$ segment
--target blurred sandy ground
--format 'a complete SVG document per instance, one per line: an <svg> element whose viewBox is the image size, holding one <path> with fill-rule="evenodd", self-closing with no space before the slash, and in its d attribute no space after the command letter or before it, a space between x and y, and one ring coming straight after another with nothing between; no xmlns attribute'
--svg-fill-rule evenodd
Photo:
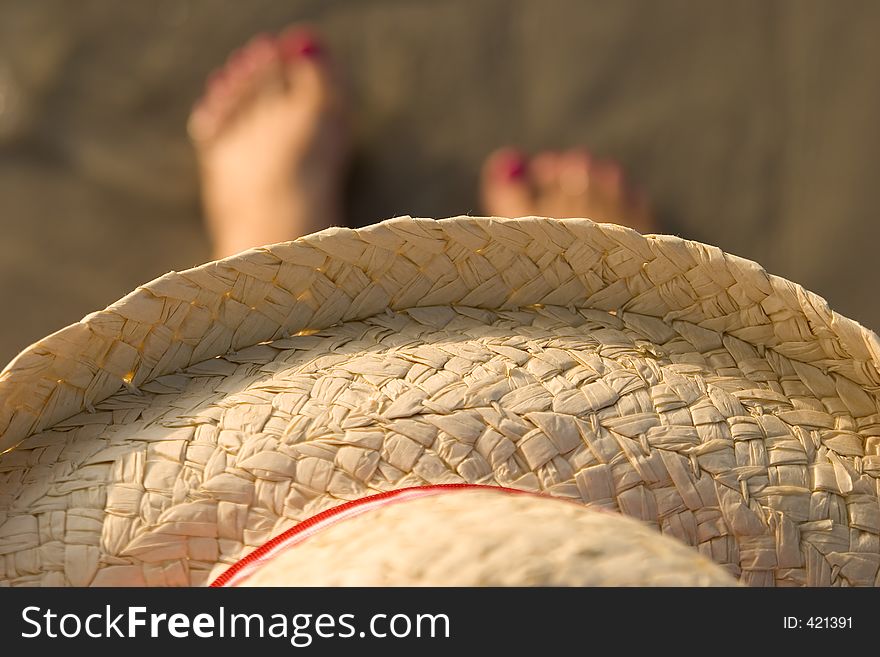
<svg viewBox="0 0 880 657"><path fill-rule="evenodd" d="M207 72L253 33L308 19L321 29L350 75L358 117L358 156L351 188L351 213L360 224L403 213L439 217L477 210L475 180L481 159L497 144L518 143L529 149L587 143L598 155L616 158L645 186L672 231L756 260L826 296L837 310L880 328L877 209L880 205L880 83L875 62L880 61L880 3L871 1L561 0L296 0L22 1L0 1L0 362L36 339L102 307L152 277L203 262L209 253L200 225L194 162L185 136L185 119Z"/></svg>

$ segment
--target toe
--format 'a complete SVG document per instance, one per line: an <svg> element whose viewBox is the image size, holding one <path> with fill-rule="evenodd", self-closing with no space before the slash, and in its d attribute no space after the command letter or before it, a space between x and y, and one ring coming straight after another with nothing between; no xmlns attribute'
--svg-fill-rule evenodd
<svg viewBox="0 0 880 657"><path fill-rule="evenodd" d="M294 26L287 29L278 36L278 46L284 58L291 60L301 57L310 58L317 58L326 52L318 35L312 28L305 26Z"/></svg>
<svg viewBox="0 0 880 657"><path fill-rule="evenodd" d="M194 141L201 143L209 140L216 134L227 110L229 85L226 78L225 69L221 68L212 72L207 78L203 95L196 103L191 112L188 123L188 130L191 137Z"/></svg>
<svg viewBox="0 0 880 657"><path fill-rule="evenodd" d="M280 55L276 46L271 38L265 35L258 35L245 45L231 54L224 65L210 74L207 79L203 96L195 105L191 113L188 125L189 134L196 143L203 144L209 142L221 132L226 124L257 90L268 87L267 78L271 78L274 70L276 78L280 76Z"/></svg>
<svg viewBox="0 0 880 657"><path fill-rule="evenodd" d="M243 77L250 78L273 65L279 58L278 50L274 40L269 34L259 34L252 38L245 46L230 57L229 66L237 71Z"/></svg>
<svg viewBox="0 0 880 657"><path fill-rule="evenodd" d="M626 179L622 168L617 162L610 160L595 162L592 168L588 202L595 212L597 221L620 223L632 226L631 209L628 202Z"/></svg>
<svg viewBox="0 0 880 657"><path fill-rule="evenodd" d="M564 217L585 217L590 218L593 209L589 201L590 197L594 165L594 160L588 151L584 149L572 149L560 155L558 160L557 171L558 189L557 216Z"/></svg>
<svg viewBox="0 0 880 657"><path fill-rule="evenodd" d="M533 185L535 196L537 213L545 216L556 217L567 216L567 197L562 188L564 178L562 174L566 171L564 154L554 151L544 151L533 158L529 166L530 177Z"/></svg>
<svg viewBox="0 0 880 657"><path fill-rule="evenodd" d="M630 227L642 232L655 232L656 226L646 196L643 192L634 188L628 180L621 165L613 160L595 162L591 169L588 204L594 209L596 220L616 223Z"/></svg>
<svg viewBox="0 0 880 657"><path fill-rule="evenodd" d="M288 86L301 97L308 99L319 107L341 107L342 103L340 88L335 70L326 48L320 38L312 29L305 27L294 27L283 32L278 39L278 47L285 69Z"/></svg>
<svg viewBox="0 0 880 657"><path fill-rule="evenodd" d="M529 167L532 178L540 190L548 190L558 188L561 159L560 154L554 151L545 151L536 155L532 160Z"/></svg>
<svg viewBox="0 0 880 657"><path fill-rule="evenodd" d="M653 233L658 231L658 225L652 210L647 193L642 188L631 186L627 186L625 193L624 200L627 205L631 219L630 226L642 233Z"/></svg>
<svg viewBox="0 0 880 657"><path fill-rule="evenodd" d="M584 149L573 149L562 154L559 159L558 168L558 177L560 190L566 197L582 204L582 200L588 192L593 165L593 160L590 154Z"/></svg>
<svg viewBox="0 0 880 657"><path fill-rule="evenodd" d="M595 190L611 202L618 203L623 199L625 192L625 179L622 167L615 161L608 160L597 163L593 168L592 175L593 183Z"/></svg>
<svg viewBox="0 0 880 657"><path fill-rule="evenodd" d="M492 216L511 217L527 216L534 212L534 203L528 178L528 164L524 154L513 148L505 148L496 151L487 158L483 166L481 188L482 198L485 211Z"/></svg>

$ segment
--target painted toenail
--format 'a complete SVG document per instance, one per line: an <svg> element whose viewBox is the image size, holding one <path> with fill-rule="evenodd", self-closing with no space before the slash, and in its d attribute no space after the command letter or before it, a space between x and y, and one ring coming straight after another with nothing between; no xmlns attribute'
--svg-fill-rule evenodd
<svg viewBox="0 0 880 657"><path fill-rule="evenodd" d="M320 45L314 39L308 38L302 41L299 45L298 54L308 57L317 56L320 52Z"/></svg>
<svg viewBox="0 0 880 657"><path fill-rule="evenodd" d="M495 171L498 178L508 181L514 181L522 179L526 172L526 159L522 154L515 150L511 150L498 155L495 165Z"/></svg>
<svg viewBox="0 0 880 657"><path fill-rule="evenodd" d="M318 56L322 50L320 43L316 36L309 32L300 31L280 37L279 46L282 55L287 59L298 57L312 58Z"/></svg>

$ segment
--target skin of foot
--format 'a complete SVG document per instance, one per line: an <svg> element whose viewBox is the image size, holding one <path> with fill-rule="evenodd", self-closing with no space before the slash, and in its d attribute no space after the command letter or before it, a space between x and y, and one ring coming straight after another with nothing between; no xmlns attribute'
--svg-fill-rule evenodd
<svg viewBox="0 0 880 657"><path fill-rule="evenodd" d="M209 76L204 94L192 111L187 127L197 154L206 223L216 259L257 246L294 239L300 236L342 223L342 190L349 151L349 134L343 90L326 49L312 30L295 26L277 36L259 35L229 57L225 65Z"/></svg>
<svg viewBox="0 0 880 657"><path fill-rule="evenodd" d="M514 148L503 148L491 154L484 163L481 184L482 203L485 211L491 215L504 217L545 216L558 218L583 217L599 222L614 223L630 227L644 233L655 232L656 224L643 194L628 184L619 165L613 162L594 158L584 148L565 151L544 151L530 158Z"/></svg>

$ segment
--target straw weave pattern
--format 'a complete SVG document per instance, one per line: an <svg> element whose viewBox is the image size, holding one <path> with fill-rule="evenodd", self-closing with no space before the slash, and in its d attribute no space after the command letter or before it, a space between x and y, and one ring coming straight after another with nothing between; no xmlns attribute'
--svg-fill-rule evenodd
<svg viewBox="0 0 880 657"><path fill-rule="evenodd" d="M750 585L876 585L880 554L880 411L877 400L877 335L829 310L822 298L710 246L579 220L464 218L437 221L401 218L360 230L334 229L157 279L111 307L30 347L0 374L0 445L18 447L0 457L0 579L11 584L201 584L219 567L318 510L378 491L427 483L496 483L618 509L690 544Z"/></svg>

